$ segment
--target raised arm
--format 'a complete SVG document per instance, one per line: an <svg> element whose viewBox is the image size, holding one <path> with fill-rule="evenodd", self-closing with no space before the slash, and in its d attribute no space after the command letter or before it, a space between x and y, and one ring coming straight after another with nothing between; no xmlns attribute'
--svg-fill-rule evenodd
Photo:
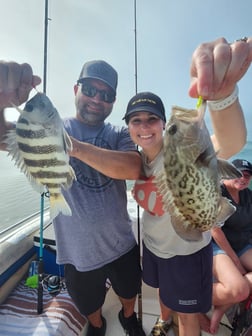
<svg viewBox="0 0 252 336"><path fill-rule="evenodd" d="M13 125L5 120L4 109L8 107L12 107L12 104L19 105L25 102L28 98L30 92L32 88L33 88L41 82L41 80L38 76L34 76L32 69L30 65L25 63L23 64L19 64L15 62L10 62L0 61L0 149L5 151L5 146L2 142L4 136L7 130L11 129Z"/></svg>
<svg viewBox="0 0 252 336"><path fill-rule="evenodd" d="M205 99L209 101L209 108L213 126L214 132L212 139L219 156L224 158L228 158L242 149L246 142L246 129L243 112L236 93L236 87L237 83L244 75L247 71L251 63L252 57L252 38L243 38L232 43L228 43L223 37L212 42L201 44L195 51L193 55L191 67L191 82L189 90L189 94L193 97L201 96ZM216 101L212 105L211 101ZM223 100L225 104L222 104Z"/></svg>

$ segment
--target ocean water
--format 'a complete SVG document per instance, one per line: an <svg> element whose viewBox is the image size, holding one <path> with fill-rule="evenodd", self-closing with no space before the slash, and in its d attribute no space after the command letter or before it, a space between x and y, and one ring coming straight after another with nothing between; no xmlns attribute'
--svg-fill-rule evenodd
<svg viewBox="0 0 252 336"><path fill-rule="evenodd" d="M26 177L14 164L8 156L6 152L0 152L0 163L1 161L0 176L0 232L4 229L30 216L30 215L39 211L40 207L41 198L39 193L33 190L33 189ZM133 218L137 218L137 207L131 196L130 191L134 182L130 181L127 182L128 190L128 207L129 213ZM247 159L248 161L252 162L252 141L248 141L248 142L241 152L234 156L232 159L237 158ZM45 197L45 207L50 205ZM251 187L252 189L252 182Z"/></svg>

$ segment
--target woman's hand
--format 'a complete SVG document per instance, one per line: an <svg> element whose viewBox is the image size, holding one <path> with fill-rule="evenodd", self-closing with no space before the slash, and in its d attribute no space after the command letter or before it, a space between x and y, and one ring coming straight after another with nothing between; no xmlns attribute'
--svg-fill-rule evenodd
<svg viewBox="0 0 252 336"><path fill-rule="evenodd" d="M200 96L207 100L218 100L228 97L233 91L237 82L242 78L247 71L252 61L252 37L248 38L242 38L232 43L228 43L223 37L211 42L202 44L197 47L193 54L190 73L191 75L191 83L189 89L189 93L191 97L196 98Z"/></svg>

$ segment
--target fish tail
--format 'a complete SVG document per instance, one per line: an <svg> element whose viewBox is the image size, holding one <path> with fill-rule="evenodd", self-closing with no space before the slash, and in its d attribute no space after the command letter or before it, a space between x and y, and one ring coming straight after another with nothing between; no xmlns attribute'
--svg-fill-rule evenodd
<svg viewBox="0 0 252 336"><path fill-rule="evenodd" d="M71 216L72 214L71 208L69 206L62 194L50 194L50 218L53 219L60 213L67 216Z"/></svg>

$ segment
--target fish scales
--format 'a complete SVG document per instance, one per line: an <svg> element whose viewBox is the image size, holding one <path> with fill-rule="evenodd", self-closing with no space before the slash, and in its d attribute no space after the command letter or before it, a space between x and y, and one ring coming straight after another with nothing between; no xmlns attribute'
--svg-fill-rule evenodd
<svg viewBox="0 0 252 336"><path fill-rule="evenodd" d="M69 164L69 158L67 152L72 146L70 138L64 129L61 119L56 109L46 95L38 92L34 97L27 102L23 110L17 108L20 113L15 129L8 133L6 141L9 152L16 164L25 174L35 189L41 193L48 189L50 196L50 210L51 218L55 218L60 212L66 215L71 215L71 210L65 199L61 191L61 187L66 189L71 186L74 179L76 179L75 174L72 168Z"/></svg>
<svg viewBox="0 0 252 336"><path fill-rule="evenodd" d="M190 110L175 106L172 109L170 118L166 125L164 137L164 163L162 172L156 172L156 180L158 191L162 196L164 210L169 212L171 217L171 222L175 230L180 237L186 240L198 241L202 239L202 232L206 231L217 225L222 225L225 220L234 213L235 208L228 199L221 196L220 183L221 178L237 178L242 175L233 165L224 160L218 159L214 150L209 133L204 121L204 117L206 106L205 101L198 110Z"/></svg>

